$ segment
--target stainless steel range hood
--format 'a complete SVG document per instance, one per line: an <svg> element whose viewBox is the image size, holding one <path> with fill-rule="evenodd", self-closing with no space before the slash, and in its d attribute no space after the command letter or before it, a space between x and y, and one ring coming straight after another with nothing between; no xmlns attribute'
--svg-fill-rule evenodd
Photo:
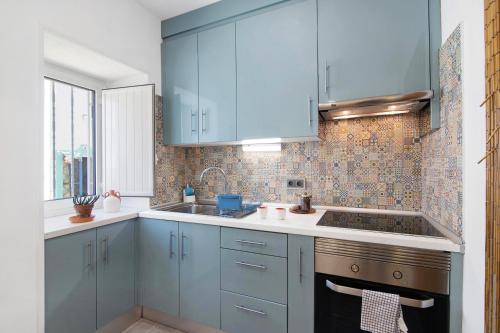
<svg viewBox="0 0 500 333"><path fill-rule="evenodd" d="M360 99L347 101L323 103L319 105L319 112L322 120L335 120L374 116L390 115L406 113L419 111L427 105L433 96L433 91L430 90L398 95L385 96Z"/></svg>

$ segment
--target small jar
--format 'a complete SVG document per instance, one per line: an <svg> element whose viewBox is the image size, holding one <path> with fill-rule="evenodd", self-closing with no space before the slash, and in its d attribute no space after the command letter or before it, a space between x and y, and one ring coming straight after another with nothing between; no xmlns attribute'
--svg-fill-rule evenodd
<svg viewBox="0 0 500 333"><path fill-rule="evenodd" d="M263 206L258 207L257 209L259 213L261 219L265 219L267 218L268 210L267 206L261 205Z"/></svg>
<svg viewBox="0 0 500 333"><path fill-rule="evenodd" d="M284 208L279 207L275 209L277 214L277 218L280 220L284 220L286 216L286 209Z"/></svg>

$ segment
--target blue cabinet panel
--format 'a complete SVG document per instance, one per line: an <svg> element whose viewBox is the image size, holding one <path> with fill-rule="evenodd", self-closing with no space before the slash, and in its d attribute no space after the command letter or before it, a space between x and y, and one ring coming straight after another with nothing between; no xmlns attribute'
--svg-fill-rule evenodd
<svg viewBox="0 0 500 333"><path fill-rule="evenodd" d="M146 307L174 316L178 316L179 312L179 272L178 231L178 222L150 219L140 219L139 235L140 243L140 261L141 271L140 275L142 294L142 304Z"/></svg>
<svg viewBox="0 0 500 333"><path fill-rule="evenodd" d="M162 75L164 127L164 141L168 144L191 144L198 143L198 67L197 44L197 34L165 40L162 45L162 63L163 71Z"/></svg>
<svg viewBox="0 0 500 333"><path fill-rule="evenodd" d="M134 227L135 220L130 220L105 226L97 229L97 267L98 271L97 284L97 327L101 328L115 319L127 313L135 307L135 265L134 258L135 254Z"/></svg>
<svg viewBox="0 0 500 333"><path fill-rule="evenodd" d="M399 0L318 0L319 85L320 102L352 100L358 98L398 94L430 89L428 0L403 1Z"/></svg>
<svg viewBox="0 0 500 333"><path fill-rule="evenodd" d="M224 248L244 251L256 253L283 257L287 257L287 236L286 234L249 230L223 227L221 230L221 247Z"/></svg>
<svg viewBox="0 0 500 333"><path fill-rule="evenodd" d="M164 38L184 32L199 28L211 24L235 17L241 15L285 1L290 1L288 0L254 0L250 1L246 0L223 0L218 2L178 16L162 21L162 38Z"/></svg>
<svg viewBox="0 0 500 333"><path fill-rule="evenodd" d="M224 332L231 333L287 333L287 306L233 293L222 291L221 308L221 328Z"/></svg>
<svg viewBox="0 0 500 333"><path fill-rule="evenodd" d="M223 249L221 253L221 289L278 303L287 304L287 259L278 257L264 255L232 250Z"/></svg>
<svg viewBox="0 0 500 333"><path fill-rule="evenodd" d="M288 333L314 333L314 237L294 235L288 235L288 248L289 252L288 257Z"/></svg>
<svg viewBox="0 0 500 333"><path fill-rule="evenodd" d="M45 333L90 333L96 331L96 229L90 230L52 239L45 241Z"/></svg>
<svg viewBox="0 0 500 333"><path fill-rule="evenodd" d="M235 24L231 23L222 26L200 32L198 36L199 82L199 143L236 141L236 67Z"/></svg>
<svg viewBox="0 0 500 333"><path fill-rule="evenodd" d="M236 23L237 75L237 132L238 140L262 138L291 137L305 137L316 136L318 132L318 118L317 40L317 8L315 0L288 1L260 14L242 19Z"/></svg>
<svg viewBox="0 0 500 333"><path fill-rule="evenodd" d="M179 223L180 245L180 317L185 319L216 328L220 328L220 228L217 226L187 223Z"/></svg>

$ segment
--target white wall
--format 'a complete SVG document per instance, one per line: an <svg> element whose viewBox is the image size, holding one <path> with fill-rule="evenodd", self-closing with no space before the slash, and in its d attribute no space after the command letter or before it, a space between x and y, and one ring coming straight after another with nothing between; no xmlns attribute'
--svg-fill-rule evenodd
<svg viewBox="0 0 500 333"><path fill-rule="evenodd" d="M0 321L4 330L19 333L43 332L43 244L42 171L42 74L42 30L47 29L100 53L146 73L150 82L160 85L160 20L150 14L132 0L2 0L0 6L0 184L0 263Z"/></svg>
<svg viewBox="0 0 500 333"><path fill-rule="evenodd" d="M463 23L463 112L463 209L463 219L465 243L464 272L463 333L474 333L483 332L484 328L485 233L485 164L476 164L485 154L485 110L479 107L485 96L484 64L485 60L484 47L484 2L468 0L442 0L442 16L443 42L459 23Z"/></svg>

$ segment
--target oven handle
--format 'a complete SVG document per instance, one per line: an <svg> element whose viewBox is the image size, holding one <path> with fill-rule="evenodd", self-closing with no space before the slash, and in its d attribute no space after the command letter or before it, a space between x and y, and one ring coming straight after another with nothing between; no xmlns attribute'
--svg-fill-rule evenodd
<svg viewBox="0 0 500 333"><path fill-rule="evenodd" d="M412 299L410 298L400 297L400 301L401 305L422 309L429 308L434 306L434 299L432 298L421 300ZM326 280L326 286L333 291L338 293L343 294L354 296L362 297L362 290L360 289L343 286L335 284L328 280Z"/></svg>

